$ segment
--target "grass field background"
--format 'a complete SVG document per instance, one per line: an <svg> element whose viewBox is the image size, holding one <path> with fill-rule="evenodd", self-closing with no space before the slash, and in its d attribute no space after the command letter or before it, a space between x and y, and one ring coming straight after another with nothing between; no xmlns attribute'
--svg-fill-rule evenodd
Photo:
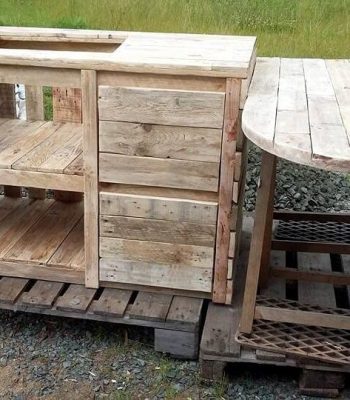
<svg viewBox="0 0 350 400"><path fill-rule="evenodd" d="M330 57L350 57L350 0L0 0L0 25L34 26L126 30L211 33L250 35L257 35L259 42L259 55L271 56Z"/></svg>

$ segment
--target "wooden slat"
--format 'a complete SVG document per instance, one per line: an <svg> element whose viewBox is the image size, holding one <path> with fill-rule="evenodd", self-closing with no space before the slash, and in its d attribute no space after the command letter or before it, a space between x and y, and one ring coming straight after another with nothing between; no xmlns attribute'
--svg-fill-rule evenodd
<svg viewBox="0 0 350 400"><path fill-rule="evenodd" d="M286 297L286 283L285 279L282 279L277 277L271 276L268 281L268 285L266 288L262 288L261 294L270 297L275 297L283 299L287 298ZM272 269L278 267L285 267L286 263L285 252L281 251L272 251L271 254L271 262L270 264Z"/></svg>
<svg viewBox="0 0 350 400"><path fill-rule="evenodd" d="M211 191L216 192L218 188L219 164L199 161L177 160L156 158L144 157L138 157L104 153L100 153L99 158L99 178L101 182L120 183L151 186L160 186L174 188L198 190Z"/></svg>
<svg viewBox="0 0 350 400"><path fill-rule="evenodd" d="M84 173L84 160L82 152L78 157L69 164L64 170L64 174L73 175L83 175Z"/></svg>
<svg viewBox="0 0 350 400"><path fill-rule="evenodd" d="M67 122L82 123L82 100L81 89L77 88L64 88L54 87L52 91L53 109L53 120L59 122Z"/></svg>
<svg viewBox="0 0 350 400"><path fill-rule="evenodd" d="M8 251L15 246L17 242L21 240L22 236L30 229L32 225L36 223L39 218L45 213L48 208L52 206L53 202L52 200L48 200L38 201L26 199L20 199L20 205L17 207L2 220L0 226L0 257L3 258Z"/></svg>
<svg viewBox="0 0 350 400"><path fill-rule="evenodd" d="M63 173L66 167L72 163L82 152L82 130L80 124L73 124L67 123L62 125L58 123L47 122L39 131L43 132L46 136L46 140L41 140L41 143L36 142L36 146L32 150L26 146L27 151L23 154L22 158L17 158L18 161L13 164L13 168L22 170L44 172L59 173Z"/></svg>
<svg viewBox="0 0 350 400"><path fill-rule="evenodd" d="M21 303L27 305L43 308L51 308L55 301L58 297L63 288L64 284L57 282L50 282L42 281L38 280L30 290L30 291L23 294L21 298Z"/></svg>
<svg viewBox="0 0 350 400"><path fill-rule="evenodd" d="M139 292L131 309L129 313L130 318L138 318L146 320L155 321L165 321L173 298L173 296L160 294L149 293L143 292Z"/></svg>
<svg viewBox="0 0 350 400"><path fill-rule="evenodd" d="M191 267L213 268L213 257L214 249L210 247L189 245L185 244L174 244L168 243L137 240L129 240L117 238L100 237L100 256L116 260L150 262L162 264L181 265Z"/></svg>
<svg viewBox="0 0 350 400"><path fill-rule="evenodd" d="M46 188L62 190L84 192L84 180L82 176L74 175L68 175L52 173L45 173L32 171L0 169L0 183L7 185L12 185L28 187Z"/></svg>
<svg viewBox="0 0 350 400"><path fill-rule="evenodd" d="M0 302L5 303L13 304L18 298L25 288L29 282L27 279L16 278L8 277L4 277L0 279Z"/></svg>
<svg viewBox="0 0 350 400"><path fill-rule="evenodd" d="M252 81L250 86L248 98L246 102L242 117L242 126L243 130L250 140L265 150L271 150L273 147L273 140L275 131L276 115L278 96L279 75L280 67L280 58L259 58L256 65ZM258 111L265 110L262 112Z"/></svg>
<svg viewBox="0 0 350 400"><path fill-rule="evenodd" d="M25 85L42 86L75 87L77 88L81 86L80 79L80 72L75 70L71 70L60 68L53 68L37 67L25 66L27 67L12 65L9 66L5 65L1 65L0 72L0 83L16 83L20 82Z"/></svg>
<svg viewBox="0 0 350 400"><path fill-rule="evenodd" d="M113 289L105 287L99 299L94 301L91 307L91 311L96 314L117 317L123 317L133 292L129 290Z"/></svg>
<svg viewBox="0 0 350 400"><path fill-rule="evenodd" d="M327 307L332 308L336 307L336 302L334 288L332 284L315 282L298 281L298 298L299 302L313 305L317 305L321 307ZM303 271L319 270L323 272L332 272L330 256L326 254L298 253L298 270Z"/></svg>
<svg viewBox="0 0 350 400"><path fill-rule="evenodd" d="M82 70L82 97L84 98L83 105L83 135L84 167L85 198L84 217L85 268L86 286L89 287L98 288L99 284L99 273L98 269L99 257L99 245L98 241L99 233L98 175L98 128L97 105L97 94L96 71Z"/></svg>
<svg viewBox="0 0 350 400"><path fill-rule="evenodd" d="M85 266L84 251L84 222L82 217L79 221L67 236L59 247L54 253L48 261L48 265L67 267L71 268L76 269L84 270Z"/></svg>
<svg viewBox="0 0 350 400"><path fill-rule="evenodd" d="M61 296L58 299L56 303L56 309L64 311L85 312L91 303L95 295L96 290L87 288L82 285L77 285L72 284L68 288L66 292Z"/></svg>
<svg viewBox="0 0 350 400"><path fill-rule="evenodd" d="M240 123L238 122L241 84L240 80L228 79L226 89L225 111L224 118L224 126L221 155L219 194L219 203L217 229L216 237L214 273L213 301L219 303L225 303L226 295L226 281L227 277L230 235L230 224L233 190L236 145L237 135Z"/></svg>
<svg viewBox="0 0 350 400"><path fill-rule="evenodd" d="M304 66L309 113L312 147L312 157L316 160L320 159L323 166L332 166L333 159L342 159L346 162L350 157L350 148L348 136L343 124L342 116L341 116L331 79L327 70L326 65L324 60L310 60L303 61Z"/></svg>
<svg viewBox="0 0 350 400"><path fill-rule="evenodd" d="M220 157L221 138L222 134L221 129L214 129L157 125L139 123L132 123L112 121L101 121L99 127L99 148L101 152L106 152L132 156L167 158L185 160L192 160L214 162L220 162Z"/></svg>
<svg viewBox="0 0 350 400"><path fill-rule="evenodd" d="M0 221L1 221L9 214L18 207L19 207L21 203L21 199L17 198L12 198L1 196L0 199Z"/></svg>
<svg viewBox="0 0 350 400"><path fill-rule="evenodd" d="M178 264L158 264L154 261L150 262L119 261L112 258L100 258L100 280L106 282L113 282L153 287L167 288L210 293L212 285L212 267L208 268L189 266Z"/></svg>
<svg viewBox="0 0 350 400"><path fill-rule="evenodd" d="M20 260L24 260L36 263L46 263L57 249L81 217L83 213L83 209L82 204L78 203L67 204L65 203L55 202L41 218L35 224L32 220L32 226L25 233L9 250L4 257L8 261Z"/></svg>
<svg viewBox="0 0 350 400"><path fill-rule="evenodd" d="M0 117L5 118L16 118L15 92L15 88L13 84L1 83L0 84Z"/></svg>
<svg viewBox="0 0 350 400"><path fill-rule="evenodd" d="M176 323L184 326L185 325L191 327L191 330L195 330L199 326L204 300L202 299L191 298L180 296L174 296L166 319L167 323Z"/></svg>
<svg viewBox="0 0 350 400"><path fill-rule="evenodd" d="M177 198L172 198L115 193L100 192L100 210L101 214L111 215L128 216L134 217L167 220L186 222L193 222L211 224L216 224L217 212L217 202L199 201Z"/></svg>
<svg viewBox="0 0 350 400"><path fill-rule="evenodd" d="M108 216L102 215L100 218L100 236L114 237L135 240L147 240L151 241L173 243L193 245L204 246L213 246L215 237L215 225L206 225L183 222L169 221L117 216Z"/></svg>
<svg viewBox="0 0 350 400"><path fill-rule="evenodd" d="M35 86L25 85L25 94L26 116L26 120L44 120L44 107L43 90L42 86Z"/></svg>
<svg viewBox="0 0 350 400"><path fill-rule="evenodd" d="M223 123L223 114L224 94L212 92L199 92L138 88L131 88L99 86L99 116L101 120L109 120L155 124L212 128L221 128Z"/></svg>

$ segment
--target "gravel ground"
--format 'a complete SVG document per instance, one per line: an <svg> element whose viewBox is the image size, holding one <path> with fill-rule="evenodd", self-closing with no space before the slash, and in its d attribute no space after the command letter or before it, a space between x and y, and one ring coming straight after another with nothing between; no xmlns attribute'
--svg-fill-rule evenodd
<svg viewBox="0 0 350 400"><path fill-rule="evenodd" d="M120 399L250 399L254 400L295 399L307 399L298 394L297 387L298 370L293 369L231 365L225 380L214 384L207 384L199 380L199 368L197 363L176 361L154 352L152 345L152 330L137 328L125 328L106 324L0 311L0 399L22 400L41 399L57 400ZM278 208L330 211L350 210L350 182L349 177L339 174L329 173L297 166L287 162L280 162L279 166L276 204ZM247 174L247 196L245 205L246 211L252 211L254 207L256 186L258 181L260 153L252 146L249 152L249 166ZM343 399L350 399L350 391L344 391Z"/></svg>

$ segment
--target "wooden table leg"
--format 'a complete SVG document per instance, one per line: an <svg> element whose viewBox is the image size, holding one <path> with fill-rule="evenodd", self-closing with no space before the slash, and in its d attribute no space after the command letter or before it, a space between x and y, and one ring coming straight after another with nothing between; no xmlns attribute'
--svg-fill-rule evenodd
<svg viewBox="0 0 350 400"><path fill-rule="evenodd" d="M276 157L267 152L263 152L262 157L261 173L260 178L260 186L258 190L256 204L254 225L251 243L243 304L240 331L247 333L251 332L253 323L257 291L261 267L265 268L263 274L268 275L270 249L270 245L272 230L273 206L276 172Z"/></svg>

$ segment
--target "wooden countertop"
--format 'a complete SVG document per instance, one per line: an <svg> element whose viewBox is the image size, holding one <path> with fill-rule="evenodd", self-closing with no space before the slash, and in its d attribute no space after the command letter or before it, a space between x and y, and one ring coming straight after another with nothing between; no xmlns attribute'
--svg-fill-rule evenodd
<svg viewBox="0 0 350 400"><path fill-rule="evenodd" d="M251 66L254 62L256 41L256 37L214 35L150 33L64 29L0 27L0 64L9 64L79 69L89 69L146 73L222 77L247 78ZM79 51L79 44L95 45L92 51ZM60 50L53 50L45 46L49 43L61 43ZM115 50L109 51L102 50L106 44L115 45ZM65 43L68 47L74 44L77 50L61 50ZM36 48L29 46L35 42Z"/></svg>

